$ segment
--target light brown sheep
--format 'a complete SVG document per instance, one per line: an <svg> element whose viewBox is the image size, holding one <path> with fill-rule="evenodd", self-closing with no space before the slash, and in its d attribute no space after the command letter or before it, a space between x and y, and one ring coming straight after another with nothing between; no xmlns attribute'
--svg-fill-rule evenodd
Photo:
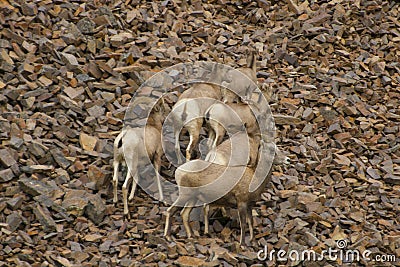
<svg viewBox="0 0 400 267"><path fill-rule="evenodd" d="M159 173L161 165L161 158L163 154L163 149L161 145L161 134L162 122L165 117L165 106L163 101L161 101L155 105L147 120L146 128L124 128L114 141L114 153L113 166L114 170L113 177L113 191L114 195L113 202L117 203L118 172L120 164L123 164L128 166L127 174L122 187L124 210L124 214L129 216L128 203L128 187L131 180L133 177L131 192L129 196L129 200L132 200L135 192L138 179L138 167L153 163L156 173L156 179L161 201L163 198L163 193Z"/></svg>
<svg viewBox="0 0 400 267"><path fill-rule="evenodd" d="M253 239L253 230L251 210L255 202L259 200L266 184L270 181L271 173L271 164L275 164L275 157L277 149L275 143L264 143L262 140L260 150L260 161L257 169L243 166L225 166L201 160L196 160L190 161L180 166L175 173L175 179L179 187L179 195L176 201L167 210L164 236L170 240L171 224L171 216L181 207L183 207L181 214L183 222L188 238L191 238L192 232L189 223L190 212L194 206L203 206L209 204L213 206L228 207L234 207L238 208L239 218L241 231L240 240L240 244L244 246L245 234L245 228L246 222L249 226L250 234L250 239ZM254 190L250 192L249 188L253 179L261 181L261 185Z"/></svg>

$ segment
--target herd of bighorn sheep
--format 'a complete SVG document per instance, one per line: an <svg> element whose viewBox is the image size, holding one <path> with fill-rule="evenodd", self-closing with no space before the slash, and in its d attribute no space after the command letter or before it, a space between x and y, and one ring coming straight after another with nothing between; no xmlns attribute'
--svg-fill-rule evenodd
<svg viewBox="0 0 400 267"><path fill-rule="evenodd" d="M128 203L134 196L139 174L138 168L141 164L145 165L151 163L146 161L150 160L156 171L156 180L159 192L159 199L163 201L164 195L159 173L164 152L161 143L162 126L169 112L172 123L175 143L175 153L179 167L175 170L175 180L179 190L179 195L175 202L167 209L164 235L167 239L171 239L171 217L178 209L182 208L181 216L188 239L193 235L189 222L190 212L194 206L203 206L204 212L205 233L208 233L208 215L210 207L237 208L238 212L241 231L240 244L244 246L246 224L248 224L251 240L253 239L252 208L255 202L259 200L265 186L270 180L271 170L257 172L264 167L272 164L289 164L289 159L276 146L273 142L266 143L261 132L254 114L244 98L240 98L234 93L215 84L203 83L196 83L182 93L170 111L162 99L157 102L148 117L144 132L142 128L124 128L116 138L114 143L113 182L114 203L118 202L117 193L119 166L122 164L130 166L122 187L124 210L124 214L129 216ZM247 67L236 69L245 75L235 77L235 84L249 83L240 77L247 77L257 85L256 68L256 54L252 51L247 58ZM195 150L199 143L200 133L205 124L206 125L208 153L203 159L192 159ZM180 133L184 129L189 133L189 141L185 153L186 160L181 156ZM221 82L225 75L229 75L223 68L219 69L217 64L211 75L213 81ZM262 184L255 190L250 192L249 187L253 177L257 177L261 172L264 176L259 178ZM242 173L227 193L225 181L229 184L229 178L240 172ZM247 149L248 153L232 153L232 150L240 151ZM130 194L128 199L128 187L132 179L132 186ZM225 138L228 130L231 134L229 138ZM192 101L200 98L205 101ZM206 185L213 185L212 190ZM246 96L249 92L243 92Z"/></svg>

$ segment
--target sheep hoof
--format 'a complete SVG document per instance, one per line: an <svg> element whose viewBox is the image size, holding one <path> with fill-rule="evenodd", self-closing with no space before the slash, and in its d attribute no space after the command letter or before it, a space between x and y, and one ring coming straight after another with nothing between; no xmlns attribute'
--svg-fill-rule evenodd
<svg viewBox="0 0 400 267"><path fill-rule="evenodd" d="M171 242L172 240L171 235L166 235L164 236L167 241Z"/></svg>
<svg viewBox="0 0 400 267"><path fill-rule="evenodd" d="M205 227L204 225L204 235L208 236L209 238L210 236L209 227Z"/></svg>
<svg viewBox="0 0 400 267"><path fill-rule="evenodd" d="M124 217L129 220L130 219L131 219L130 213L128 212L129 213L124 213Z"/></svg>
<svg viewBox="0 0 400 267"><path fill-rule="evenodd" d="M129 196L128 201L132 201L134 197L135 196Z"/></svg>

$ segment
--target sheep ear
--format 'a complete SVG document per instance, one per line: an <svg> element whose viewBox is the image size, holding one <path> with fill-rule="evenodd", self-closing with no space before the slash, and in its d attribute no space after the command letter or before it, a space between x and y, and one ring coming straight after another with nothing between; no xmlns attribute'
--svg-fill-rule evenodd
<svg viewBox="0 0 400 267"><path fill-rule="evenodd" d="M168 116L166 115L171 112L171 108L168 103L164 98L162 98L161 113L164 117Z"/></svg>
<svg viewBox="0 0 400 267"><path fill-rule="evenodd" d="M164 112L166 110L165 107L166 104L165 103L164 98L160 98L154 106L154 111L159 112Z"/></svg>
<svg viewBox="0 0 400 267"><path fill-rule="evenodd" d="M153 106L153 110L156 112L160 112L162 105L161 107L160 102L158 102Z"/></svg>

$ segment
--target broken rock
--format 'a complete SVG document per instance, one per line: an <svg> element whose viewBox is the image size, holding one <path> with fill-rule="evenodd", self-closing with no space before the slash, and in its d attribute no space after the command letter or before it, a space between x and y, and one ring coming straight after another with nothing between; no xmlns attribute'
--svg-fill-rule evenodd
<svg viewBox="0 0 400 267"><path fill-rule="evenodd" d="M97 138L89 135L85 133L82 132L80 135L79 142L80 140L81 147L85 150L89 151L93 151L95 147L97 142Z"/></svg>
<svg viewBox="0 0 400 267"><path fill-rule="evenodd" d="M16 210L20 208L22 204L23 200L24 199L20 196L16 197L15 197L7 201L7 205L13 210Z"/></svg>
<svg viewBox="0 0 400 267"><path fill-rule="evenodd" d="M86 195L86 191L82 190L69 190L65 195L62 203L62 207L66 209L68 213L73 215L76 216L82 216L85 208L88 203L88 201Z"/></svg>
<svg viewBox="0 0 400 267"><path fill-rule="evenodd" d="M102 198L98 195L96 194L94 195L89 195L88 198L88 203L86 207L85 208L84 212L88 217L91 220L96 224L100 224L103 220L106 212L106 207L104 203Z"/></svg>
<svg viewBox="0 0 400 267"><path fill-rule="evenodd" d="M36 218L40 223L43 226L43 230L46 232L51 232L56 231L56 228L57 226L49 211L46 207L40 206L42 205L37 204L33 209L34 215L35 213Z"/></svg>
<svg viewBox="0 0 400 267"><path fill-rule="evenodd" d="M107 179L108 175L108 173L104 170L94 165L90 165L88 169L88 178L93 182L95 186L94 189L97 190L101 189L105 183Z"/></svg>
<svg viewBox="0 0 400 267"><path fill-rule="evenodd" d="M10 167L12 165L17 163L13 156L11 154L8 149L1 149L0 152L0 163L5 167Z"/></svg>
<svg viewBox="0 0 400 267"><path fill-rule="evenodd" d="M6 217L6 223L8 224L9 228L10 231L13 232L20 226L23 221L23 220L20 214L16 212L14 212L12 213Z"/></svg>
<svg viewBox="0 0 400 267"><path fill-rule="evenodd" d="M10 168L8 169L0 170L0 183L8 182L12 180L15 177L13 172Z"/></svg>
<svg viewBox="0 0 400 267"><path fill-rule="evenodd" d="M34 197L42 194L50 196L51 194L54 190L51 186L44 182L36 180L29 178L23 178L18 181L19 183L20 188L27 194Z"/></svg>

